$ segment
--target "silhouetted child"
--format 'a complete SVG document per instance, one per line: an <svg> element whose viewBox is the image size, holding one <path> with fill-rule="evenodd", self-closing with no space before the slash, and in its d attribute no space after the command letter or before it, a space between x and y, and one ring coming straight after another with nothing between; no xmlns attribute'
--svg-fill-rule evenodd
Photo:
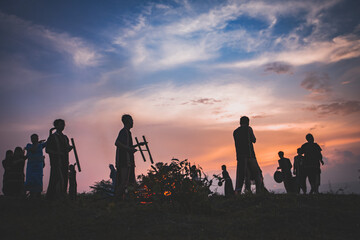
<svg viewBox="0 0 360 240"><path fill-rule="evenodd" d="M11 185L12 179L11 181L12 175L12 166L13 156L14 154L12 150L7 150L6 153L5 159L2 161L2 165L4 169L3 182L3 184L2 191L5 196L9 196L12 195L12 190Z"/></svg>
<svg viewBox="0 0 360 240"><path fill-rule="evenodd" d="M11 172L10 179L10 184L11 194L12 196L23 197L25 192L24 191L24 169L26 157L24 154L24 150L20 147L16 147L14 151L14 155L11 162L11 169L10 174Z"/></svg>
<svg viewBox="0 0 360 240"><path fill-rule="evenodd" d="M71 200L76 200L77 193L77 189L76 172L75 168L76 162L75 164L69 165L69 196Z"/></svg>
<svg viewBox="0 0 360 240"><path fill-rule="evenodd" d="M225 181L225 184L224 189L225 195L226 197L233 196L234 194L233 184L228 172L227 173L226 166L227 165L222 165L222 176Z"/></svg>
<svg viewBox="0 0 360 240"><path fill-rule="evenodd" d="M281 158L278 160L279 166L277 169L280 169L284 176L284 185L287 192L288 193L293 192L292 176L291 171L292 165L289 159L288 158L284 158L284 152L280 151L278 152L278 156Z"/></svg>
<svg viewBox="0 0 360 240"><path fill-rule="evenodd" d="M314 138L312 134L310 134L310 133L306 135L306 139L308 142L302 145L300 149L301 149L301 153L304 153L304 168L305 174L309 179L309 180L311 187L310 194L313 193L319 193L320 179L320 172L321 174L320 163L324 166L324 163L322 159L323 158L321 153L322 149L321 148L318 144L314 142Z"/></svg>
<svg viewBox="0 0 360 240"><path fill-rule="evenodd" d="M192 179L193 180L198 181L202 180L200 178L200 171L195 167L197 166L193 165L190 167L190 175Z"/></svg>
<svg viewBox="0 0 360 240"><path fill-rule="evenodd" d="M110 179L112 180L112 184L111 191L113 192L115 191L116 181L116 174L117 172L113 164L109 164L110 172Z"/></svg>
<svg viewBox="0 0 360 240"><path fill-rule="evenodd" d="M27 155L28 161L26 171L26 175L25 190L30 191L30 198L36 197L40 197L41 193L43 189L43 169L45 166L43 151L46 145L45 141L43 140L39 142L38 134L31 134L31 140L32 144L29 143L25 148L27 152L26 157Z"/></svg>
<svg viewBox="0 0 360 240"><path fill-rule="evenodd" d="M297 193L300 193L300 189L302 190L305 195L307 191L306 182L306 175L304 169L304 159L305 159L302 153L300 147L299 149L298 147L297 152L298 155L294 157L294 162L293 173L296 177L296 181L297 187L296 186Z"/></svg>

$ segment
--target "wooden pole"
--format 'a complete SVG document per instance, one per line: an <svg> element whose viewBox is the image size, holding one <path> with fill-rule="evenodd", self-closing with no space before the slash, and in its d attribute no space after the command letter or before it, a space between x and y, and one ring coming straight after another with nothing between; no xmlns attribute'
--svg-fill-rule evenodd
<svg viewBox="0 0 360 240"><path fill-rule="evenodd" d="M152 157L152 156L149 149L148 145L148 141L147 143L145 136L143 136L143 141L144 139L146 149L148 152L150 159L151 164L153 164L154 163Z"/></svg>
<svg viewBox="0 0 360 240"><path fill-rule="evenodd" d="M139 150L143 158L144 162L146 162L146 160L142 149L141 148L140 144L136 136L135 138L136 142L139 148Z"/></svg>
<svg viewBox="0 0 360 240"><path fill-rule="evenodd" d="M78 172L81 172L81 169L79 160L76 148L75 143L73 138L71 138L71 140L72 144L75 157L76 163L78 168Z"/></svg>

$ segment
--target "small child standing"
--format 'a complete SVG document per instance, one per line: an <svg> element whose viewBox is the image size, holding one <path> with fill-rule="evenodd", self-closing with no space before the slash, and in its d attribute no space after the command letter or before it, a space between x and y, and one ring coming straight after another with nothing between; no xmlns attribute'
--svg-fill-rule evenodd
<svg viewBox="0 0 360 240"><path fill-rule="evenodd" d="M226 165L222 165L222 174L223 178L225 181L225 187L224 185L225 195L226 197L233 196L234 194L234 190L232 181L229 175L229 174L226 169Z"/></svg>
<svg viewBox="0 0 360 240"><path fill-rule="evenodd" d="M14 196L21 197L25 197L24 186L24 171L25 161L27 158L24 154L24 150L20 147L16 147L14 151L13 160L12 158L11 175L11 187L12 195Z"/></svg>
<svg viewBox="0 0 360 240"><path fill-rule="evenodd" d="M12 164L13 156L14 154L12 150L7 150L6 153L5 159L2 161L3 169L4 167L3 183L2 191L5 196L9 196L12 195L11 177L12 173Z"/></svg>
<svg viewBox="0 0 360 240"><path fill-rule="evenodd" d="M76 162L75 164L69 165L69 195L71 200L76 200L77 192L76 172L75 168Z"/></svg>
<svg viewBox="0 0 360 240"><path fill-rule="evenodd" d="M299 149L298 147L297 152L298 155L294 157L293 172L293 173L296 177L297 189L297 193L300 193L300 189L302 189L302 190L305 195L307 191L306 182L306 176L304 168L304 161L305 159L302 153L300 147Z"/></svg>
<svg viewBox="0 0 360 240"><path fill-rule="evenodd" d="M39 198L43 189L43 169L45 166L43 151L47 143L44 140L40 141L37 134L31 134L31 140L32 144L28 143L25 149L27 152L26 157L27 155L28 161L26 171L26 175L25 190L30 192L30 198Z"/></svg>

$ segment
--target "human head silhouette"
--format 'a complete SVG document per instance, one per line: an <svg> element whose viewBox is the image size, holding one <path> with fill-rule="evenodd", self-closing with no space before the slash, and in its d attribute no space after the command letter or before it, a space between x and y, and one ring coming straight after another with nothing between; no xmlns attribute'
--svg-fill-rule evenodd
<svg viewBox="0 0 360 240"><path fill-rule="evenodd" d="M284 152L283 151L279 151L278 154L279 157L282 158L284 157Z"/></svg>
<svg viewBox="0 0 360 240"><path fill-rule="evenodd" d="M122 121L125 127L125 128L130 129L133 127L133 121L132 117L128 114L124 114L122 117Z"/></svg>
<svg viewBox="0 0 360 240"><path fill-rule="evenodd" d="M226 165L222 165L222 167L221 167L223 171L226 171Z"/></svg>
<svg viewBox="0 0 360 240"><path fill-rule="evenodd" d="M249 118L246 116L242 116L240 119L240 125L243 126L249 126Z"/></svg>
<svg viewBox="0 0 360 240"><path fill-rule="evenodd" d="M24 154L24 152L22 148L18 146L18 147L15 148L14 152L14 156L23 156Z"/></svg>
<svg viewBox="0 0 360 240"><path fill-rule="evenodd" d="M53 124L55 128L58 132L62 132L64 130L65 126L65 121L62 119L56 119L53 123Z"/></svg>
<svg viewBox="0 0 360 240"><path fill-rule="evenodd" d="M8 159L12 158L14 154L12 150L8 150L7 149L5 158Z"/></svg>
<svg viewBox="0 0 360 240"><path fill-rule="evenodd" d="M301 148L299 148L298 147L297 152L300 156L302 153L301 152Z"/></svg>
<svg viewBox="0 0 360 240"><path fill-rule="evenodd" d="M310 134L310 133L306 135L306 139L309 143L313 143L314 142L314 138L312 134Z"/></svg>
<svg viewBox="0 0 360 240"><path fill-rule="evenodd" d="M112 170L115 170L115 168L113 164L109 164L109 168Z"/></svg>
<svg viewBox="0 0 360 240"><path fill-rule="evenodd" d="M31 142L34 144L38 143L38 141L39 139L37 134L32 134L30 138L31 138Z"/></svg>

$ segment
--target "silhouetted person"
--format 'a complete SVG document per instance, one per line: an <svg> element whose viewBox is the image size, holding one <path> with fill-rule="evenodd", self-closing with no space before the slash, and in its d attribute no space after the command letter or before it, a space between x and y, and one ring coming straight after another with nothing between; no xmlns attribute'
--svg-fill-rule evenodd
<svg viewBox="0 0 360 240"><path fill-rule="evenodd" d="M20 147L16 147L14 151L14 155L13 156L12 161L10 161L10 174L9 178L10 186L9 185L10 191L10 195L12 196L23 197L25 192L24 191L24 169L26 157L24 154L24 150Z"/></svg>
<svg viewBox="0 0 360 240"><path fill-rule="evenodd" d="M235 191L240 194L243 186L246 174L247 169L248 167L250 172L254 177L256 185L256 191L257 193L261 192L261 187L262 181L260 176L259 167L256 159L253 145L256 141L256 139L252 129L249 125L249 118L245 116L240 118L240 126L233 133L235 144L237 160L237 164L236 185Z"/></svg>
<svg viewBox="0 0 360 240"><path fill-rule="evenodd" d="M302 153L300 148L298 148L297 151L298 155L294 157L293 172L293 173L296 177L297 191L299 194L300 190L301 189L305 195L307 191L306 182L306 176L304 168L304 161L305 159Z"/></svg>
<svg viewBox="0 0 360 240"><path fill-rule="evenodd" d="M69 196L71 200L76 200L77 193L77 189L76 172L75 168L76 162L75 164L69 165Z"/></svg>
<svg viewBox="0 0 360 240"><path fill-rule="evenodd" d="M225 181L224 192L226 197L233 196L234 194L234 190L232 181L228 172L226 169L226 165L222 165L222 176Z"/></svg>
<svg viewBox="0 0 360 240"><path fill-rule="evenodd" d="M284 152L280 151L278 152L278 156L281 158L278 160L279 166L277 169L280 169L283 174L284 178L283 183L284 181L285 190L286 188L287 193L294 192L293 188L293 184L291 171L292 165L289 159L284 157Z"/></svg>
<svg viewBox="0 0 360 240"><path fill-rule="evenodd" d="M115 193L117 197L124 198L125 191L129 184L135 183L135 169L134 154L137 150L134 148L139 145L133 145L132 135L130 129L133 128L133 120L131 116L127 114L122 116L122 121L125 126L121 129L115 142L116 150L116 163L117 175Z"/></svg>
<svg viewBox="0 0 360 240"><path fill-rule="evenodd" d="M109 164L110 172L110 179L112 180L112 184L111 191L113 191L114 193L116 184L116 178L117 172L113 164Z"/></svg>
<svg viewBox="0 0 360 240"><path fill-rule="evenodd" d="M310 134L310 133L306 135L306 139L308 142L302 145L300 149L301 149L301 153L304 153L304 167L305 175L308 177L311 187L310 193L319 193L320 177L321 170L320 169L320 162L323 166L325 164L324 163L322 159L321 148L318 144L314 142L314 138L312 134Z"/></svg>
<svg viewBox="0 0 360 240"><path fill-rule="evenodd" d="M196 165L192 165L190 168L190 177L193 178L191 179L195 181L199 181L201 180L200 175L201 174L199 169L196 168Z"/></svg>
<svg viewBox="0 0 360 240"><path fill-rule="evenodd" d="M8 150L7 149L5 158L2 162L2 165L4 169L3 182L3 184L2 191L5 196L9 196L13 195L12 188L12 183L13 165L13 158L14 154L12 150Z"/></svg>
<svg viewBox="0 0 360 240"><path fill-rule="evenodd" d="M46 197L51 200L57 199L65 196L67 192L68 179L69 159L69 153L72 149L72 146L70 146L68 137L62 133L65 127L65 121L61 119L56 119L53 124L56 132L50 135L47 141L46 151L49 155L50 159L50 165L51 167L50 172L50 176L49 185L47 190Z"/></svg>
<svg viewBox="0 0 360 240"><path fill-rule="evenodd" d="M31 134L31 145L30 143L24 148L27 152L26 156L28 159L26 171L26 175L25 190L30 192L30 198L36 197L40 197L41 193L43 189L43 169L45 166L45 164L43 152L43 148L45 148L46 144L44 141L39 141L38 134Z"/></svg>

